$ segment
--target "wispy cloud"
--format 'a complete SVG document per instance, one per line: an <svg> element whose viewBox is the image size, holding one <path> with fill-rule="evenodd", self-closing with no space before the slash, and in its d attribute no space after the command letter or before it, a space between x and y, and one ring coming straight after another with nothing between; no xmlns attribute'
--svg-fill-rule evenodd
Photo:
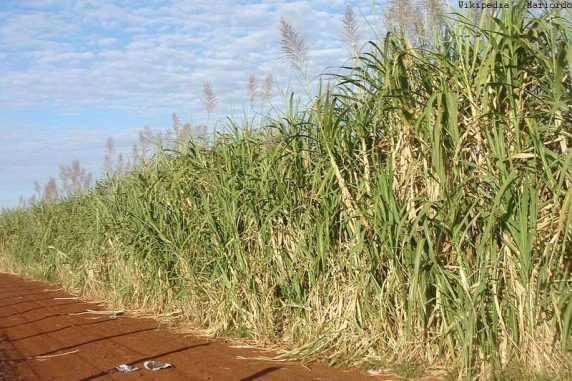
<svg viewBox="0 0 572 381"><path fill-rule="evenodd" d="M207 3L192 1L162 2L141 2L145 5L119 6L117 2L101 0L97 1L61 1L41 8L33 2L27 7L9 7L0 14L0 41L4 50L12 55L0 80L0 88L11 96L0 99L0 107L20 108L38 105L68 106L102 105L112 108L172 110L187 107L177 95L200 96L202 82L208 78L221 95L220 105L236 105L245 101L244 89L250 72L273 71L279 80L288 76L287 66L279 61L280 47L277 29L280 17L284 16L306 35L309 52L308 72L310 76L318 74L324 67L341 63L346 55L338 33L345 8L343 2L307 1L264 1L257 3L230 1Z"/></svg>

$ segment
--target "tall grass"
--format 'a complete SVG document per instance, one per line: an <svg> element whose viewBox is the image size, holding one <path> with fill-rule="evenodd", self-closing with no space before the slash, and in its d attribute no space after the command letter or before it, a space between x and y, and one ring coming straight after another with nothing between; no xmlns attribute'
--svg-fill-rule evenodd
<svg viewBox="0 0 572 381"><path fill-rule="evenodd" d="M190 321L214 334L233 334L284 349L287 357L328 359L332 364L347 364L416 362L453 370L458 377L491 377L516 363L526 373L548 372L565 376L571 367L572 280L566 266L571 259L572 209L572 50L570 22L552 13L533 16L517 6L474 26L459 16L428 44L412 48L406 37L389 33L383 41L371 42L371 50L330 90L324 90L307 110L296 110L293 101L282 117L262 129L233 124L207 146L195 140L176 150L162 150L130 175L114 177L99 183L94 191L56 204L44 202L29 210L16 210L0 216L0 237L5 253L3 264L29 274L64 283L87 294L104 295L115 303L162 313L181 309Z"/></svg>

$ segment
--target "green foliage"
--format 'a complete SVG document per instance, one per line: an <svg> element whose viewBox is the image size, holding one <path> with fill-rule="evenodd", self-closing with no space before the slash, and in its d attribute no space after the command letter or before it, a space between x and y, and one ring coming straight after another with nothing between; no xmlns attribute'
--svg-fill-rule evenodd
<svg viewBox="0 0 572 381"><path fill-rule="evenodd" d="M563 374L571 369L572 281L565 265L571 258L572 210L572 65L569 21L552 13L526 16L523 9L515 7L474 27L459 16L428 44L414 49L404 37L389 33L383 41L371 42L371 48L332 90L323 91L306 111L290 109L281 119L259 128L234 125L208 145L193 140L176 151L161 151L128 176L117 176L99 183L93 192L57 204L41 203L31 209L11 211L0 216L0 239L8 256L24 271L91 293L97 292L125 305L165 312L182 309L190 320L216 334L231 332L291 349L286 356L327 359L336 363L360 363L383 360L388 363L445 365L460 377L491 376L508 364L518 363L529 374L544 372Z"/></svg>

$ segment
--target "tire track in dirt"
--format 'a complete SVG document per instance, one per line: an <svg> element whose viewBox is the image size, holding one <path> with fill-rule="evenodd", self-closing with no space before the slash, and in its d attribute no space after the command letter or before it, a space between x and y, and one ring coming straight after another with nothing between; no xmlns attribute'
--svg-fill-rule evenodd
<svg viewBox="0 0 572 381"><path fill-rule="evenodd" d="M12 275L0 273L0 380L183 380L197 381L210 380L230 380L251 381L266 380L287 381L298 380L365 381L399 379L387 377L372 377L356 370L333 369L319 363L308 367L295 363L281 363L249 359L260 355L259 351L233 348L219 340L208 340L176 334L160 328L158 321L123 316L113 320L106 315L75 314L89 310L103 311L102 306L74 299L70 294L56 290L57 286L42 282L26 280ZM176 367L155 372L143 369L143 362L152 359L171 363ZM137 366L141 370L133 373L119 373L114 368L121 363Z"/></svg>

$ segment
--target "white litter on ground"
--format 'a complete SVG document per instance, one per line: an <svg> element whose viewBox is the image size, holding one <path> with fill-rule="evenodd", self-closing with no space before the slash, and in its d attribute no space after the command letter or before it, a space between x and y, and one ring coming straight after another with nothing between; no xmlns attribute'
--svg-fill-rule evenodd
<svg viewBox="0 0 572 381"><path fill-rule="evenodd" d="M159 361L147 361L143 364L146 369L153 370L153 371L162 369L169 368L173 367L173 365L168 363L164 363Z"/></svg>
<svg viewBox="0 0 572 381"><path fill-rule="evenodd" d="M139 368L125 364L122 364L116 367L116 369L120 372L126 372L124 373L133 372L139 370Z"/></svg>

